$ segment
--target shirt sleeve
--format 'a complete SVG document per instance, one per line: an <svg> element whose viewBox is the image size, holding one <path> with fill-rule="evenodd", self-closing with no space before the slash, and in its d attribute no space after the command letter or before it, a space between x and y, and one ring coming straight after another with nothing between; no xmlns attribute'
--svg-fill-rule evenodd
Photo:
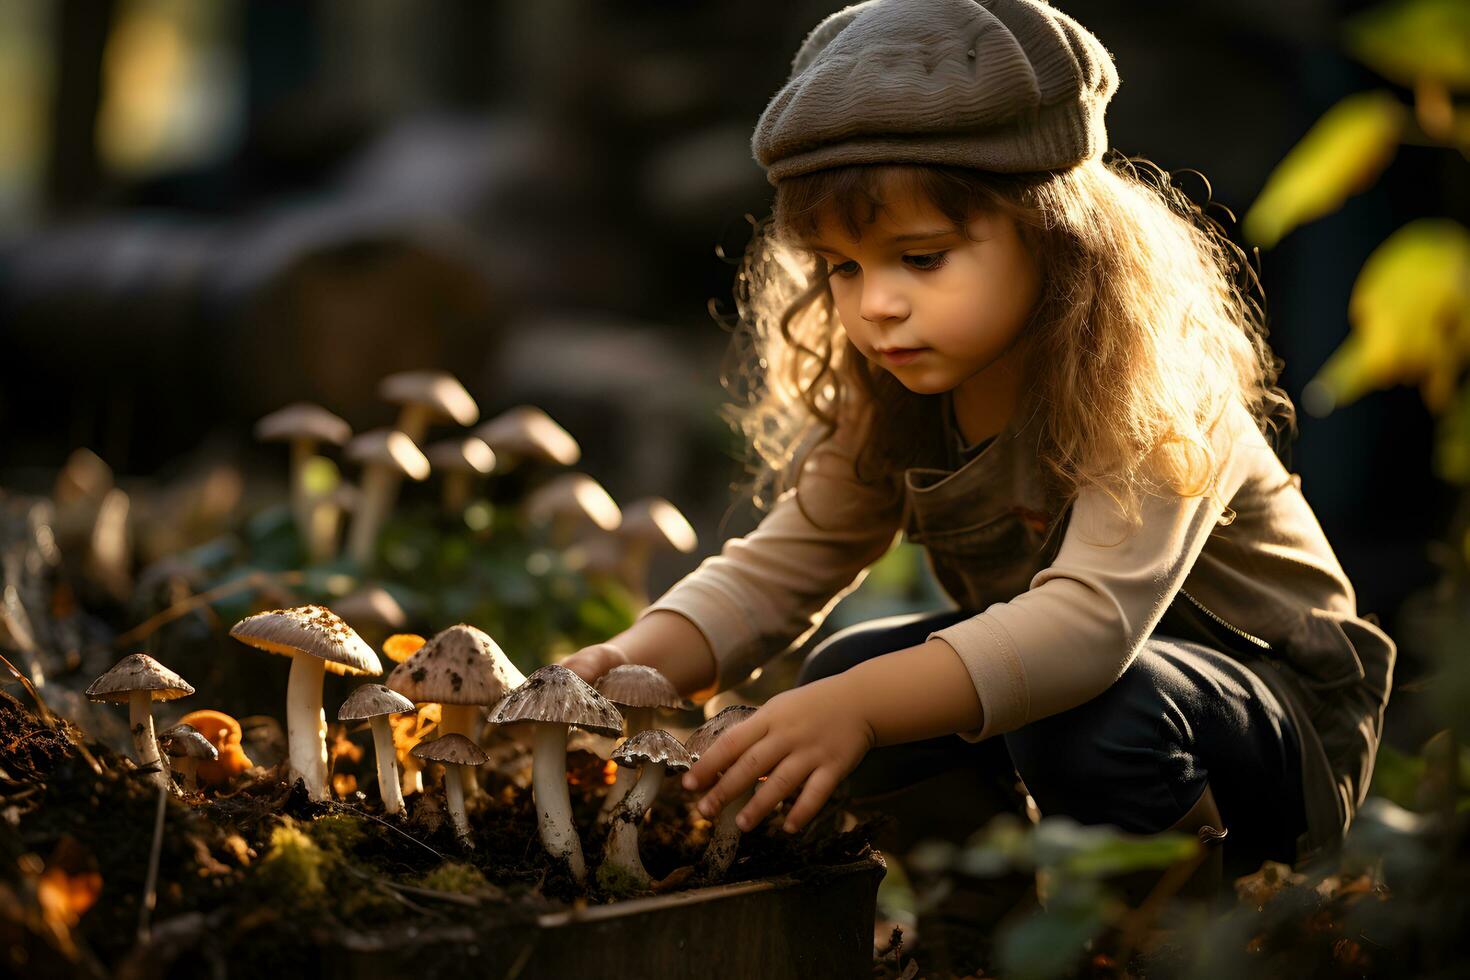
<svg viewBox="0 0 1470 980"><path fill-rule="evenodd" d="M717 663L717 688L722 691L743 681L754 669L793 644L802 642L818 627L841 598L861 583L868 567L890 549L901 523L901 501L889 487L859 481L854 470L855 455L871 417L865 416L838 430L808 454L798 485L782 494L752 533L726 541L719 554L710 557L639 614L639 619L657 610L675 611L691 621L707 639Z"/></svg>
<svg viewBox="0 0 1470 980"><path fill-rule="evenodd" d="M1217 498L1211 496L1149 495L1142 499L1142 526L1130 535L1114 501L1093 487L1079 491L1055 561L1032 578L1027 591L1009 601L994 604L980 614L930 634L952 646L972 676L984 713L982 729L958 733L968 741L979 741L1087 702L1108 688L1126 670L1168 607L1223 514L1218 500L1231 501L1263 453L1275 456L1243 406L1235 405L1218 426L1213 440L1222 461Z"/></svg>

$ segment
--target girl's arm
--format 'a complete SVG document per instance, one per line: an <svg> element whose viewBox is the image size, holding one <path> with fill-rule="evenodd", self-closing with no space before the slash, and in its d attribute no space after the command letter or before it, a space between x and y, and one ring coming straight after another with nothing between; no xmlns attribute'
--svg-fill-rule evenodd
<svg viewBox="0 0 1470 980"><path fill-rule="evenodd" d="M717 666L713 651L699 629L683 616L672 612L655 610L606 642L583 648L561 662L591 684L617 665L638 664L653 667L665 675L683 697L701 702L714 694Z"/></svg>

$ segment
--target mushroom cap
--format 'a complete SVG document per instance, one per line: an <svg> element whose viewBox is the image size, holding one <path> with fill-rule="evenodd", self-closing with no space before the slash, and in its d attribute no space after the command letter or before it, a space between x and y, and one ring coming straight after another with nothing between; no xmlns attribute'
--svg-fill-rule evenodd
<svg viewBox="0 0 1470 980"><path fill-rule="evenodd" d="M424 646L426 642L425 638L417 634L409 633L395 633L384 640L382 647L384 654L396 664L400 664Z"/></svg>
<svg viewBox="0 0 1470 980"><path fill-rule="evenodd" d="M177 674L146 654L136 653L124 657L91 684L85 692L87 697L93 701L114 702L128 702L134 691L148 691L153 702L171 700L194 694L195 688Z"/></svg>
<svg viewBox="0 0 1470 980"><path fill-rule="evenodd" d="M213 761L217 759L219 754L213 743L197 729L187 724L178 724L160 733L157 738L160 747L171 757Z"/></svg>
<svg viewBox="0 0 1470 980"><path fill-rule="evenodd" d="M537 669L518 687L503 699L491 714L489 721L497 724L521 721L539 721L573 725L594 733L615 737L622 734L623 720L615 706L568 668L558 664L550 664Z"/></svg>
<svg viewBox="0 0 1470 980"><path fill-rule="evenodd" d="M440 420L466 426L474 424L479 419L479 409L471 395L453 375L440 371L409 371L392 374L382 379L378 387L378 395L390 403L402 405L414 404L429 406Z"/></svg>
<svg viewBox="0 0 1470 980"><path fill-rule="evenodd" d="M426 448L425 453L435 471L444 472L465 472L483 475L492 472L496 460L494 451L480 438L471 436L436 442Z"/></svg>
<svg viewBox="0 0 1470 980"><path fill-rule="evenodd" d="M322 407L311 403L299 402L287 406L263 417L257 421L254 432L259 441L285 441L301 438L306 438L341 446L352 437L351 427L346 421Z"/></svg>
<svg viewBox="0 0 1470 980"><path fill-rule="evenodd" d="M488 760L488 756L478 744L462 734L453 733L441 735L435 739L419 742L409 751L414 758L450 764L477 766L482 764Z"/></svg>
<svg viewBox="0 0 1470 980"><path fill-rule="evenodd" d="M366 586L335 602L334 612L345 620L363 622L376 626L399 629L407 622L407 615L401 606L388 591L378 586Z"/></svg>
<svg viewBox="0 0 1470 980"><path fill-rule="evenodd" d="M663 498L652 497L637 500L622 509L623 519L617 531L618 535L628 539L647 542L653 545L669 547L682 553L691 553L698 544L697 534L682 513L671 503Z"/></svg>
<svg viewBox="0 0 1470 980"><path fill-rule="evenodd" d="M508 410L478 427L473 433L497 453L519 458L527 458L565 465L572 465L580 459L580 448L575 438L540 409L526 404Z"/></svg>
<svg viewBox="0 0 1470 980"><path fill-rule="evenodd" d="M668 678L655 668L639 664L626 664L615 667L597 679L594 686L607 700L621 707L678 707L681 702L677 690Z"/></svg>
<svg viewBox="0 0 1470 980"><path fill-rule="evenodd" d="M339 721L357 720L407 712L415 710L414 703L402 695L381 684L368 683L357 687L341 705L337 716Z"/></svg>
<svg viewBox="0 0 1470 980"><path fill-rule="evenodd" d="M324 660L328 671L338 674L382 674L382 667L375 653L350 626L328 608L318 605L307 605L299 607L266 611L242 619L230 629L230 635L246 644L271 653L286 655L307 654Z"/></svg>
<svg viewBox="0 0 1470 980"><path fill-rule="evenodd" d="M441 631L391 671L386 684L393 690L416 702L437 702L441 704L494 705L526 679L489 635L468 624L458 624Z"/></svg>
<svg viewBox="0 0 1470 980"><path fill-rule="evenodd" d="M758 709L749 705L731 705L721 711L694 730L688 737L684 743L695 762L726 731L750 717Z"/></svg>
<svg viewBox="0 0 1470 980"><path fill-rule="evenodd" d="M688 770L693 762L691 754L686 747L668 732L656 729L641 732L628 738L613 752L612 757L620 766L634 768L646 762L664 764L667 770L676 772Z"/></svg>
<svg viewBox="0 0 1470 980"><path fill-rule="evenodd" d="M604 531L609 531L618 528L621 522L621 512L614 500L596 480L583 473L566 473L551 480L528 495L525 502L527 517L534 523L547 523L557 517L583 517Z"/></svg>
<svg viewBox="0 0 1470 980"><path fill-rule="evenodd" d="M426 480L430 472L430 462L407 435L398 431L382 428L360 434L347 444L345 452L349 459L365 464L385 465L416 481Z"/></svg>

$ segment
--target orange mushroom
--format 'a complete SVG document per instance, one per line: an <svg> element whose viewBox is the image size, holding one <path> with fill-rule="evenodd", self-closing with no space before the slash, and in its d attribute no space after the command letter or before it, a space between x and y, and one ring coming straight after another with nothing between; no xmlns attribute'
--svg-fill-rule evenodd
<svg viewBox="0 0 1470 980"><path fill-rule="evenodd" d="M210 709L202 709L188 713L178 723L191 725L207 738L217 749L219 756L215 762L201 761L197 768L197 778L201 783L217 787L225 785L235 776L253 765L241 746L242 730L240 723L233 717L221 711Z"/></svg>
<svg viewBox="0 0 1470 980"><path fill-rule="evenodd" d="M406 633L390 635L383 643L383 652L388 658L396 663L401 663L427 643L424 637L416 634Z"/></svg>

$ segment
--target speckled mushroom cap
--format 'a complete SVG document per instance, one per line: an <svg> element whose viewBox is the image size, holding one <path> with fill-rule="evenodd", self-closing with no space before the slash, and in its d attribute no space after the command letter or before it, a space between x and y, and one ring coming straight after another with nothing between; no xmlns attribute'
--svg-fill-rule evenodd
<svg viewBox="0 0 1470 980"><path fill-rule="evenodd" d="M608 700L621 707L678 707L681 702L677 690L669 679L654 667L637 664L626 664L615 667L596 680L594 687Z"/></svg>
<svg viewBox="0 0 1470 980"><path fill-rule="evenodd" d="M394 668L387 680L388 687L415 702L436 702L441 704L494 705L526 679L488 634L468 624L458 624L441 631L405 660Z"/></svg>
<svg viewBox="0 0 1470 980"><path fill-rule="evenodd" d="M365 684L356 688L341 705L338 714L338 721L358 720L411 711L415 710L414 703L402 695L381 684Z"/></svg>
<svg viewBox="0 0 1470 980"><path fill-rule="evenodd" d="M262 417L255 425L255 437L262 441L282 441L300 438L306 438L341 446L352 437L351 427L346 421L326 409L312 403L298 402Z"/></svg>
<svg viewBox="0 0 1470 980"><path fill-rule="evenodd" d="M318 605L307 605L288 609L277 609L246 617L231 628L230 635L253 647L281 655L307 654L325 660L327 671L338 674L358 674L381 675L382 667L375 653L350 626L328 608Z"/></svg>
<svg viewBox="0 0 1470 980"><path fill-rule="evenodd" d="M421 741L410 750L411 756L424 760L452 764L479 766L488 760L488 756L478 744L462 734L453 733L440 736L432 740Z"/></svg>
<svg viewBox="0 0 1470 980"><path fill-rule="evenodd" d="M627 739L612 753L612 759L622 767L635 768L646 762L661 763L671 772L681 772L690 768L693 761L691 754L682 743L666 731L654 729L641 732Z"/></svg>
<svg viewBox="0 0 1470 980"><path fill-rule="evenodd" d="M697 762L703 752L707 751L723 733L751 716L758 709L748 705L732 705L722 710L693 731L684 743L693 760Z"/></svg>
<svg viewBox="0 0 1470 980"><path fill-rule="evenodd" d="M160 746L171 757L213 761L218 759L218 751L208 738L191 725L179 724L159 734L157 739Z"/></svg>
<svg viewBox="0 0 1470 980"><path fill-rule="evenodd" d="M407 371L384 377L378 387L379 396L393 404L416 404L428 406L440 420L466 426L474 424L479 419L479 409L471 395L453 375L438 371Z"/></svg>
<svg viewBox="0 0 1470 980"><path fill-rule="evenodd" d="M481 439L495 452L515 458L535 459L562 465L572 465L580 459L580 447L573 436L540 409L526 404L509 410L474 429L474 435Z"/></svg>
<svg viewBox="0 0 1470 980"><path fill-rule="evenodd" d="M90 700L108 702L128 702L135 691L148 691L153 702L171 700L194 694L195 688L177 674L146 654L136 653L125 657L93 682L85 692Z"/></svg>
<svg viewBox="0 0 1470 980"><path fill-rule="evenodd" d="M540 721L574 725L588 731L613 737L622 735L623 719L617 708L571 670L556 663L538 668L518 687L504 698L491 714L489 722L499 724L521 721Z"/></svg>

